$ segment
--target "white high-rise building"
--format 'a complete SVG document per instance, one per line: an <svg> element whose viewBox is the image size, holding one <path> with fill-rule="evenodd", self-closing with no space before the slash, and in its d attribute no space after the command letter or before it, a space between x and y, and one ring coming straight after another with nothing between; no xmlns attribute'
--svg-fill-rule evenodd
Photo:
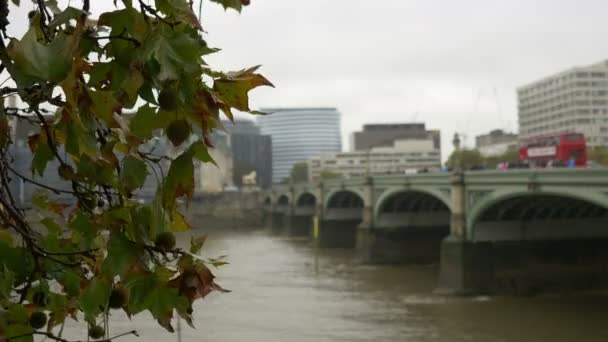
<svg viewBox="0 0 608 342"><path fill-rule="evenodd" d="M537 136L567 132L579 132L584 134L588 145L595 146L601 145L608 146L608 60L596 64L572 68L521 87L518 90L519 134L521 139L526 139Z"/></svg>
<svg viewBox="0 0 608 342"><path fill-rule="evenodd" d="M340 113L334 108L263 108L262 111L270 114L258 117L258 121L262 134L272 136L273 183L279 182L289 176L292 167L295 163L305 161L314 156L326 153L333 153L342 151L340 124Z"/></svg>

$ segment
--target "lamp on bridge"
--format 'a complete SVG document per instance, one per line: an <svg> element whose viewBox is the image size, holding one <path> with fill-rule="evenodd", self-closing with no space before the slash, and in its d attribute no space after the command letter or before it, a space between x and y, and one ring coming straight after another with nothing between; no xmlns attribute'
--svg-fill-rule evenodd
<svg viewBox="0 0 608 342"><path fill-rule="evenodd" d="M454 149L454 153L456 153L455 168L454 166L455 171L460 171L462 168L462 153L460 153L461 140L459 135L457 134L459 133L455 133L452 141Z"/></svg>

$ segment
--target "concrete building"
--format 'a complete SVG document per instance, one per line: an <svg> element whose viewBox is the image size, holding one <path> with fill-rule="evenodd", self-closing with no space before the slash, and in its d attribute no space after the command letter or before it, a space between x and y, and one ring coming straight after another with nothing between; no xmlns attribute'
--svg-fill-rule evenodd
<svg viewBox="0 0 608 342"><path fill-rule="evenodd" d="M504 132L504 131L499 129L497 130L493 130L486 134L476 136L476 149L480 152L482 156L487 157L496 156L500 155L504 153L510 148L516 148L518 145L518 135L516 134Z"/></svg>
<svg viewBox="0 0 608 342"><path fill-rule="evenodd" d="M213 193L242 187L242 177L254 171L256 172L256 186L265 189L271 187L272 167L271 140L270 136L260 134L260 129L253 121L238 119L233 122L227 121L221 121L226 131L216 130L210 135L214 148L208 150L218 165L208 164L201 165L199 171L199 183L201 191Z"/></svg>
<svg viewBox="0 0 608 342"><path fill-rule="evenodd" d="M216 131L212 133L211 138L214 148L209 148L209 153L215 161L217 165L210 163L197 163L197 176L194 178L198 186L197 190L206 193L218 193L234 187L233 178L233 161L232 152L230 146L230 137L226 132Z"/></svg>
<svg viewBox="0 0 608 342"><path fill-rule="evenodd" d="M588 145L595 146L601 145L608 146L608 60L593 65L576 67L539 80L521 87L517 91L518 97L519 130L521 140L541 135L568 132L579 132L585 134Z"/></svg>
<svg viewBox="0 0 608 342"><path fill-rule="evenodd" d="M243 176L250 174L255 170L257 187L264 189L270 188L272 184L272 167L273 163L272 156L272 141L270 135L261 135L259 128L252 121L236 121L232 129L228 128L230 132L230 144L232 157L233 175L233 184L241 189ZM227 123L225 126L230 127Z"/></svg>
<svg viewBox="0 0 608 342"><path fill-rule="evenodd" d="M436 147L434 137L430 136L426 139L395 140L390 147L377 147L364 151L356 151L321 155L308 160L309 181L313 182L319 180L323 172L328 172L344 178L362 177L368 175L383 175L416 173L422 170L435 171L440 169L441 163L441 156L440 149Z"/></svg>
<svg viewBox="0 0 608 342"><path fill-rule="evenodd" d="M342 150L340 130L340 114L336 108L266 108L261 110L270 114L259 117L258 121L262 134L271 136L272 142L272 151L273 171L272 182L277 183L288 177L292 166L296 163L324 153L336 153Z"/></svg>
<svg viewBox="0 0 608 342"><path fill-rule="evenodd" d="M440 132L437 130L427 130L424 123L402 123L398 124L372 124L364 125L362 131L352 133L351 138L351 150L357 151L368 150L375 147L388 147L392 146L394 141L400 139L414 140L415 139L426 139L430 137L433 139L435 147L439 150L441 143Z"/></svg>

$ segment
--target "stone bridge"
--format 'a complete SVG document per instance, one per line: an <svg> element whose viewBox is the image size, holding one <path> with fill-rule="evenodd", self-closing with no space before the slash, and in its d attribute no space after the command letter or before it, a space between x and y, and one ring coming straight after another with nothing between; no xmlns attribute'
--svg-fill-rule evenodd
<svg viewBox="0 0 608 342"><path fill-rule="evenodd" d="M439 290L462 293L481 293L504 292L526 293L542 290L581 288L608 288L608 169L590 169L580 170L541 170L486 171L449 174L427 174L375 177L339 180L327 180L317 184L293 184L275 187L263 197L270 227L274 233L286 233L291 236L312 236L320 248L356 248L358 254L364 261L374 263L440 263Z"/></svg>

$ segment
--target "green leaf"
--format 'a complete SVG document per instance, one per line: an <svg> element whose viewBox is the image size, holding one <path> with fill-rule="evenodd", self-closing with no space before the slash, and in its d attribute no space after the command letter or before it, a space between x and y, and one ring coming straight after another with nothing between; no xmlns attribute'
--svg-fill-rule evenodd
<svg viewBox="0 0 608 342"><path fill-rule="evenodd" d="M147 104L138 109L136 115L131 118L129 122L129 126L131 133L139 137L144 139L148 139L152 137L152 133L156 127L155 116L155 110Z"/></svg>
<svg viewBox="0 0 608 342"><path fill-rule="evenodd" d="M15 278L15 273L8 269L6 265L0 264L0 303L1 303L10 298L11 293L14 286Z"/></svg>
<svg viewBox="0 0 608 342"><path fill-rule="evenodd" d="M73 271L69 269L65 269L61 274L59 281L62 285L65 293L72 297L78 297L80 293L80 278L79 274L78 274Z"/></svg>
<svg viewBox="0 0 608 342"><path fill-rule="evenodd" d="M55 16L49 25L49 30L53 31L59 26L68 23L70 20L78 18L85 13L81 10L73 7L68 7L63 11Z"/></svg>
<svg viewBox="0 0 608 342"><path fill-rule="evenodd" d="M112 287L110 283L98 278L93 278L93 279L82 295L79 302L81 308L85 315L85 319L89 322L94 322L96 316L101 313L107 304Z"/></svg>
<svg viewBox="0 0 608 342"><path fill-rule="evenodd" d="M38 147L35 152L32 160L31 169L34 174L38 174L39 176L43 176L47 165L50 161L54 160L54 154L52 150L46 142L47 141L43 141Z"/></svg>
<svg viewBox="0 0 608 342"><path fill-rule="evenodd" d="M168 80L175 80L179 79L181 75L196 74L200 74L202 61L201 56L203 52L199 41L183 31L171 30L161 26L161 28L156 30L157 33L152 41L146 46L147 50L145 55L145 59L154 59L159 62L160 68L158 78L161 82Z"/></svg>
<svg viewBox="0 0 608 342"><path fill-rule="evenodd" d="M46 217L41 220L41 222L47 229L47 230L50 234L58 236L61 232L61 228L52 218Z"/></svg>
<svg viewBox="0 0 608 342"><path fill-rule="evenodd" d="M89 95L92 101L92 105L91 110L97 117L103 119L106 123L110 123L110 124L114 122L113 114L120 111L120 105L114 96L113 91L90 91Z"/></svg>
<svg viewBox="0 0 608 342"><path fill-rule="evenodd" d="M31 84L29 80L22 77L23 76L43 81L59 82L66 78L71 68L72 62L72 57L76 46L74 35L69 36L62 33L58 34L47 46L37 41L35 28L31 27L24 36L21 41L12 39L6 51L14 61L14 67L20 74L16 75L12 75L20 85L27 86Z"/></svg>
<svg viewBox="0 0 608 342"><path fill-rule="evenodd" d="M243 4L242 0L212 0L210 1L215 2L222 5L223 6L225 10L231 8L239 12L242 10Z"/></svg>
<svg viewBox="0 0 608 342"><path fill-rule="evenodd" d="M227 105L241 111L250 111L249 104L248 92L253 89L260 86L274 86L263 76L254 72L260 67L253 67L253 68L226 74L221 78L215 80L214 85L214 89L223 102ZM224 112L229 109L224 108Z"/></svg>
<svg viewBox="0 0 608 342"><path fill-rule="evenodd" d="M182 154L171 163L167 177L166 176L163 192L163 201L164 207L171 211L175 208L175 199L185 195L188 199L192 198L194 190L194 168L191 151Z"/></svg>
<svg viewBox="0 0 608 342"><path fill-rule="evenodd" d="M121 183L128 192L135 190L142 187L145 183L148 174L147 167L146 163L143 161L134 157L129 156L122 160L122 169L121 173L120 178Z"/></svg>
<svg viewBox="0 0 608 342"><path fill-rule="evenodd" d="M126 273L132 265L138 261L138 257L143 251L144 249L130 241L121 233L117 231L114 231L111 236L108 246L108 255L104 262L102 269L109 275L122 275Z"/></svg>
<svg viewBox="0 0 608 342"><path fill-rule="evenodd" d="M193 154L195 158L202 162L207 163L212 163L217 166L217 164L210 154L209 153L208 149L201 141L197 141L192 144L189 149Z"/></svg>
<svg viewBox="0 0 608 342"><path fill-rule="evenodd" d="M199 21L195 14L193 13L187 0L156 0L156 5L159 10L167 14L167 15L175 17L179 21L188 23L192 26L198 29L202 29Z"/></svg>
<svg viewBox="0 0 608 342"><path fill-rule="evenodd" d="M32 327L28 324L9 324L6 330L7 341L8 340L12 342L33 342L34 340L33 335L33 331ZM30 333L32 335L26 335ZM18 338L17 336L23 336Z"/></svg>

